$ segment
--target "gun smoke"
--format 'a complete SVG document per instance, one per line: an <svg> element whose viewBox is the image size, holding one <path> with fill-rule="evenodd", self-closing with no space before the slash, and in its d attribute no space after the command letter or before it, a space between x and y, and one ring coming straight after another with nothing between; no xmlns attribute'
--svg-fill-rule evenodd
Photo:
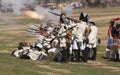
<svg viewBox="0 0 120 75"><path fill-rule="evenodd" d="M34 4L34 10L35 8L34 12L38 13L40 15L46 17L41 21L44 23L48 22L50 19L53 23L57 24L59 20L59 16L56 16L48 12L51 11L55 13L60 14L61 14L62 10L63 9L58 9L52 10L48 8L44 8L40 6L42 5L37 4L37 0L1 0L1 3L5 6L9 5L10 4L11 4L14 11L13 12L14 14L19 16L20 15L24 15L23 11L22 13L23 10L21 10L26 8L26 4ZM66 10L65 14L66 12L67 16L70 16L72 13L72 7L69 5L67 5L63 8Z"/></svg>

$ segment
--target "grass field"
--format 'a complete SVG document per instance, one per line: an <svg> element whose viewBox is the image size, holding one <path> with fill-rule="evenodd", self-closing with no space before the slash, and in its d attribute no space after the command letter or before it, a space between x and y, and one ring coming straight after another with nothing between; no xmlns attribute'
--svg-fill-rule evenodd
<svg viewBox="0 0 120 75"><path fill-rule="evenodd" d="M90 18L96 22L98 29L98 37L101 38L102 42L97 48L98 49L97 56L97 60L95 61L88 61L88 63L76 62L72 62L64 63L45 61L41 61L25 60L16 58L10 55L11 51L18 48L17 47L17 46L20 41L26 41L30 43L32 43L36 41L36 38L33 37L28 34L29 33L25 31L27 28L29 24L36 23L40 23L38 20L30 19L26 17L18 17L10 14L10 13L8 14L12 19L19 20L23 23L25 24L23 25L20 23L13 23L16 25L10 25L4 21L0 18L0 75L120 75L120 62L116 62L108 61L102 58L104 55L105 57L105 50L106 46L107 34L108 23L110 19L116 17L120 17L120 8L95 8L93 9L84 9L74 10L74 15L71 17L78 18L81 11L82 12L86 12L89 14Z"/></svg>

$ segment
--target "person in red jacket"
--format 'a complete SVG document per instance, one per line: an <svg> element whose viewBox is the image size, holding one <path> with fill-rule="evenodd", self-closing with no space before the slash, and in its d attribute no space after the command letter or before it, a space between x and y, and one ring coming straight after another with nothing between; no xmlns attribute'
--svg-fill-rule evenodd
<svg viewBox="0 0 120 75"><path fill-rule="evenodd" d="M108 30L108 39L106 51L106 59L110 59L110 50L112 49L110 49L114 42L115 45L115 43L118 38L118 32L116 28L115 21L120 19L120 18L114 18L116 19L112 19L110 22L110 24Z"/></svg>
<svg viewBox="0 0 120 75"><path fill-rule="evenodd" d="M120 18L115 18L111 20L110 23L108 30L108 39L106 51L106 59L110 59L110 58L111 52L110 54L111 50L111 47L116 46L118 46L119 32L116 26L115 21L116 21L120 20ZM118 55L116 52L112 51L112 59L118 59L116 57L118 57ZM116 56L116 55L117 55L117 56Z"/></svg>

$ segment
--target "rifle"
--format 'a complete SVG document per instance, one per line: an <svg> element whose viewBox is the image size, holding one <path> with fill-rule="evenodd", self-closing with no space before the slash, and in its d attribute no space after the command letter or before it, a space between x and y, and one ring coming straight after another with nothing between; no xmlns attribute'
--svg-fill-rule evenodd
<svg viewBox="0 0 120 75"><path fill-rule="evenodd" d="M62 15L49 11L48 12L57 16L61 16Z"/></svg>
<svg viewBox="0 0 120 75"><path fill-rule="evenodd" d="M80 22L80 20L77 20L66 16L66 18L75 22ZM57 16L61 16L62 15L52 12L49 11L49 13L53 14Z"/></svg>
<svg viewBox="0 0 120 75"><path fill-rule="evenodd" d="M78 25L74 25L76 26L73 26L69 28L65 31L60 34L61 35L66 32L76 27ZM52 41L53 41L57 38L59 37L57 36L56 36L49 42L52 43Z"/></svg>
<svg viewBox="0 0 120 75"><path fill-rule="evenodd" d="M76 27L78 25L74 25L76 26L73 26L69 28L65 31L60 34L61 35L66 32Z"/></svg>

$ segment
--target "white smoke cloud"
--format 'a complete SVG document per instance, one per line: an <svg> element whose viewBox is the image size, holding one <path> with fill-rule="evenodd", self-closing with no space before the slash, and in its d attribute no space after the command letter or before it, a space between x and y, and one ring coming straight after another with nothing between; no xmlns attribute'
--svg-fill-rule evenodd
<svg viewBox="0 0 120 75"><path fill-rule="evenodd" d="M46 23L47 21L51 20L55 23L57 23L59 19L59 16L54 15L48 12L51 11L55 13L60 14L61 12L61 10L57 9L56 10L52 10L38 6L36 6L35 11L39 13L40 14L44 15L45 17L46 18L42 21Z"/></svg>
<svg viewBox="0 0 120 75"><path fill-rule="evenodd" d="M23 14L21 12L21 9L25 8L25 5L23 4L28 3L33 3L37 1L35 0L1 0L1 2L2 4L8 6L6 5L12 4L14 11L15 14L19 15Z"/></svg>
<svg viewBox="0 0 120 75"><path fill-rule="evenodd" d="M54 24L58 23L59 19L59 16L54 15L48 12L51 11L55 13L60 14L61 14L62 10L58 9L52 10L45 8L41 7L40 5L36 5L35 10L35 12L39 13L40 15L44 15L45 17L46 18L42 21L46 23L47 21L52 20L52 22L56 23ZM25 8L25 4L28 3L28 4L31 3L36 3L37 0L1 0L1 3L4 5L12 4L13 6L14 13L17 15L21 15L24 13L20 12L22 11L20 10ZM69 5L67 5L64 7L67 12L66 11L67 16L70 16L72 13L72 7Z"/></svg>
<svg viewBox="0 0 120 75"><path fill-rule="evenodd" d="M73 9L72 11L72 6L68 4L65 6L65 8L67 16L71 16L73 12L72 13Z"/></svg>
<svg viewBox="0 0 120 75"><path fill-rule="evenodd" d="M17 15L22 15L21 9L24 9L25 8L25 4L28 3L29 4L30 3L34 3L38 0L1 0L2 4L5 5L12 4L13 5L14 13ZM50 12L50 9L44 8L37 5L35 8L35 11L40 14L44 15L46 18L44 21L45 22L51 19L51 20L55 21L54 22L58 20L58 17L48 12L49 10ZM58 10L54 10L55 13L58 13ZM60 13L60 10L59 11Z"/></svg>
<svg viewBox="0 0 120 75"><path fill-rule="evenodd" d="M22 14L21 9L26 7L23 5L26 3L32 3L36 1L37 0L1 0L1 4L4 5L2 6L6 8L8 5L12 5L13 11L14 9L14 14L19 15L21 15ZM13 25L17 24L17 21L11 18L12 17L6 14L0 13L0 17L1 15L0 19L4 20L2 21L9 25Z"/></svg>

